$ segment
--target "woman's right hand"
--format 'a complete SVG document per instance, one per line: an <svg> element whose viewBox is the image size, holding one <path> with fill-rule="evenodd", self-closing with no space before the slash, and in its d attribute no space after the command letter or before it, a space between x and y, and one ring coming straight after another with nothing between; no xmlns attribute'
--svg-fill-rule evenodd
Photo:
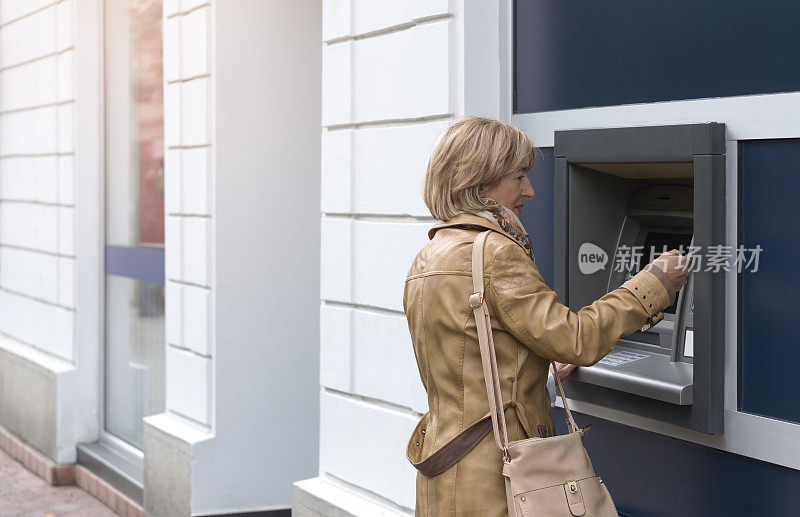
<svg viewBox="0 0 800 517"><path fill-rule="evenodd" d="M667 276L676 291L681 289L687 282L689 275L689 268L688 259L679 253L678 250L673 249L662 254L652 262L653 265L660 268Z"/></svg>

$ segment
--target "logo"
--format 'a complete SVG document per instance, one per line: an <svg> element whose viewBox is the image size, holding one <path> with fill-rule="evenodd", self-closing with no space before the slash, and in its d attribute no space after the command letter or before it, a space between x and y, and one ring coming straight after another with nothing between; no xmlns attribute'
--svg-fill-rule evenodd
<svg viewBox="0 0 800 517"><path fill-rule="evenodd" d="M581 245L578 252L579 256L579 268L582 274L589 275L601 270L604 270L608 260L608 255L603 249L592 243L586 242Z"/></svg>

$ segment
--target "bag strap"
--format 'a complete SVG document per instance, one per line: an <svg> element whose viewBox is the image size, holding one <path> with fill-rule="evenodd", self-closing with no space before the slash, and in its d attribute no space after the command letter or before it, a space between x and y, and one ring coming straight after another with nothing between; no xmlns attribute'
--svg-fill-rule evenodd
<svg viewBox="0 0 800 517"><path fill-rule="evenodd" d="M473 245L472 256L473 293L468 297L475 316L486 387L495 438L497 444L507 459L508 438L499 379L496 356L491 328L491 321L485 298L484 265L484 249L486 240L491 231L485 231L478 235ZM567 418L567 425L571 433L579 430L570 411L565 393L553 361L554 378L561 396Z"/></svg>
<svg viewBox="0 0 800 517"><path fill-rule="evenodd" d="M425 460L416 463L409 457L409 461L425 476L432 477L442 473L454 465L482 441L492 428L492 424L489 412L480 419L465 429L430 455Z"/></svg>
<svg viewBox="0 0 800 517"><path fill-rule="evenodd" d="M485 231L478 235L473 245L472 258L473 293L469 297L469 303L473 310L476 324L484 376L493 428L496 443L502 451L506 452L508 440L505 414L498 409L503 407L501 392L489 312L484 297L484 246L490 231Z"/></svg>

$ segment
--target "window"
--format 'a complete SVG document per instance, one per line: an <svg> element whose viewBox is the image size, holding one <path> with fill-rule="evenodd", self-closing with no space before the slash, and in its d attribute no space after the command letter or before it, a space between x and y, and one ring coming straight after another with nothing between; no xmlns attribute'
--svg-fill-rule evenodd
<svg viewBox="0 0 800 517"><path fill-rule="evenodd" d="M740 244L746 251L761 246L757 271L753 272L755 263L746 268L739 278L739 410L777 419L800 423L800 401L795 395L800 392L800 379L794 371L800 357L792 302L800 288L800 277L795 272L800 251L800 228L792 218L800 195L800 139L741 141L739 147L739 202Z"/></svg>
<svg viewBox="0 0 800 517"><path fill-rule="evenodd" d="M640 0L636 1L572 2L560 0L514 1L514 113L528 113L589 107L794 91L800 90L800 68L795 64L800 47L800 32L796 30L796 22L800 16L800 4L794 0L774 0L770 2L730 2L725 0L689 1Z"/></svg>
<svg viewBox="0 0 800 517"><path fill-rule="evenodd" d="M106 2L106 204L106 258L105 431L141 450L143 417L163 411L165 403L164 236L164 153L162 43L162 5L160 0L128 0L128 2Z"/></svg>

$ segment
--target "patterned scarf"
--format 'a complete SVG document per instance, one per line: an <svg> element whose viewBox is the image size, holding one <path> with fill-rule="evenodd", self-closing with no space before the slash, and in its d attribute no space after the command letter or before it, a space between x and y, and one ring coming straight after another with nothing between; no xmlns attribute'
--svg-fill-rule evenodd
<svg viewBox="0 0 800 517"><path fill-rule="evenodd" d="M531 238L514 212L505 208L498 204L484 211L474 213L496 224L503 230L513 237L525 250L533 261L534 257Z"/></svg>

